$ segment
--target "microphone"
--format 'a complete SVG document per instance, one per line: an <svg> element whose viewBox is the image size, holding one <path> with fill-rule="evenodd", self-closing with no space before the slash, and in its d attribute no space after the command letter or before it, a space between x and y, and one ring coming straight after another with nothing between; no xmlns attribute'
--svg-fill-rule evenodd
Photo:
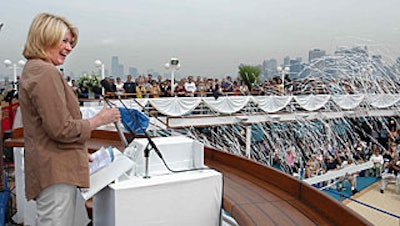
<svg viewBox="0 0 400 226"><path fill-rule="evenodd" d="M128 147L129 144L128 141L127 141L122 129L120 126L121 125L117 122L114 122L114 125L122 142L124 146L124 148ZM108 100L107 99L105 96L104 99L107 104L110 108L115 108L115 106Z"/></svg>

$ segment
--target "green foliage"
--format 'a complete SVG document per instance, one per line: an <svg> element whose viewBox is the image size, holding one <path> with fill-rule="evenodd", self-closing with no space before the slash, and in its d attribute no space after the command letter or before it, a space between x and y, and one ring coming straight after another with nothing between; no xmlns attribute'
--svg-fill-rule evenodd
<svg viewBox="0 0 400 226"><path fill-rule="evenodd" d="M261 83L261 77L260 79L261 73L261 69L258 67L256 66L244 65L243 66L239 66L239 73L241 77L245 82L250 89L254 83L258 83L257 84Z"/></svg>
<svg viewBox="0 0 400 226"><path fill-rule="evenodd" d="M92 73L92 75L85 74L79 77L78 81L77 82L79 87L84 88L84 89L93 91L94 88L100 87L100 80L98 76L96 74Z"/></svg>

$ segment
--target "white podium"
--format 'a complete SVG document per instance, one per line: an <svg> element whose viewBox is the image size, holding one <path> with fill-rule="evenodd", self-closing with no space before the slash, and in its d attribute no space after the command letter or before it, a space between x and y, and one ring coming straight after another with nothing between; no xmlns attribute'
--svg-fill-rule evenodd
<svg viewBox="0 0 400 226"><path fill-rule="evenodd" d="M153 151L150 152L150 178L146 179L142 176L144 172L144 161L143 152L147 143L147 139L138 139L126 149L135 155L124 155L115 153L116 158L112 163L103 169L91 175L91 188L83 192L79 199L83 200L93 197L93 222L95 226L130 225L143 225L178 226L182 225L199 226L219 226L221 220L223 184L222 174L214 170L206 169L192 171L181 173L169 173ZM154 143L158 146L170 168L177 170L200 168L204 168L203 145L198 142L186 137L167 137L165 138L155 138ZM24 148L14 148L17 203L17 210L14 220L25 225L33 225L36 211L36 205L33 201L27 202L24 193L24 171L23 164ZM76 211L86 214L86 209ZM82 222L75 225L84 225ZM129 160L126 156L133 158Z"/></svg>
<svg viewBox="0 0 400 226"><path fill-rule="evenodd" d="M204 169L178 173L170 173L154 150L150 150L149 161L149 178L144 178L145 172L145 162L144 151L148 143L148 139L135 139L123 153L134 161L134 166L129 176L123 176L102 190L94 196L93 207L93 222L95 226L155 225L164 226L178 226L182 225L199 226L215 226L220 225L222 205L222 195L223 189L222 174L214 170L204 168L204 145L185 136L176 136L172 137L161 137L152 139L170 168L174 170Z"/></svg>
<svg viewBox="0 0 400 226"><path fill-rule="evenodd" d="M223 189L222 174L213 170L196 171L157 176L153 176L147 180L140 177L136 177L125 181L112 184L95 195L93 205L94 226L116 226L137 225L141 226L145 225L174 226L186 225L195 226L216 226L220 225L222 205L222 195Z"/></svg>
<svg viewBox="0 0 400 226"><path fill-rule="evenodd" d="M187 169L200 168L204 167L204 145L197 141L184 136L175 136L171 137L161 137L153 138L152 140L162 155L165 161L172 170L183 170ZM145 170L146 160L144 156L144 152L149 142L146 138L142 138L138 139L134 139L125 150L124 154L132 159L135 164L133 171L135 175L140 177L145 175ZM153 149L149 154L149 176L165 174L169 172L162 161Z"/></svg>

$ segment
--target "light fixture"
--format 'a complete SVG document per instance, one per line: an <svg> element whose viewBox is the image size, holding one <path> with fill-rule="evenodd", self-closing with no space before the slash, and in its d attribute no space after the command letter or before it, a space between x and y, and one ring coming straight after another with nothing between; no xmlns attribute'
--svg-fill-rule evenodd
<svg viewBox="0 0 400 226"><path fill-rule="evenodd" d="M4 64L8 69L12 69L13 71L13 77L14 89L18 88L17 87L17 69L22 69L25 65L25 61L23 60L19 60L17 64L13 63L11 60L7 59L5 61L4 59Z"/></svg>
<svg viewBox="0 0 400 226"><path fill-rule="evenodd" d="M175 82L175 71L180 69L181 66L178 58L172 57L169 63L168 61L164 66L167 70L171 69L171 96L175 95L174 94Z"/></svg>
<svg viewBox="0 0 400 226"><path fill-rule="evenodd" d="M101 69L101 80L104 80L105 78L105 67L103 63L101 63L103 62L99 60L95 60L94 63L96 67L100 67ZM106 94L105 93L104 87L102 87L102 95Z"/></svg>

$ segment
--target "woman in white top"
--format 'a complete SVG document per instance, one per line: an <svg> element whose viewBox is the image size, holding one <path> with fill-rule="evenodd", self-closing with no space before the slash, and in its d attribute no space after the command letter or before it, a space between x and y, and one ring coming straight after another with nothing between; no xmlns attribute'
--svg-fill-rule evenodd
<svg viewBox="0 0 400 226"><path fill-rule="evenodd" d="M122 82L121 77L117 77L116 80L116 84L115 82L116 88L116 92L125 92L124 88L123 87L124 83Z"/></svg>

